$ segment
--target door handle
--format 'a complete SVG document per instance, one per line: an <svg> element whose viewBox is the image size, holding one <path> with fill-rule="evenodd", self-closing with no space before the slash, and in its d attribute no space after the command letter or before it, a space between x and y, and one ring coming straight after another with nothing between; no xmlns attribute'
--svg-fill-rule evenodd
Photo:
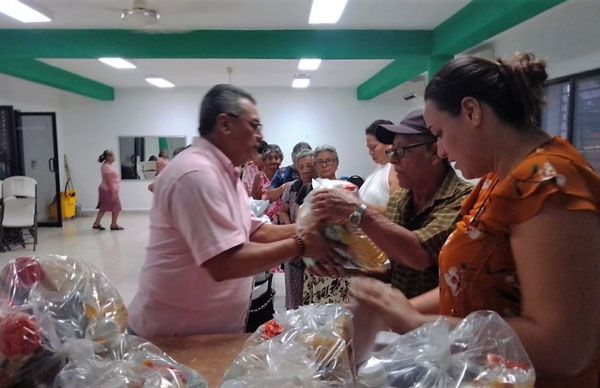
<svg viewBox="0 0 600 388"><path fill-rule="evenodd" d="M49 159L48 162L49 171L51 172L55 172L54 164L55 160L53 156L52 158Z"/></svg>

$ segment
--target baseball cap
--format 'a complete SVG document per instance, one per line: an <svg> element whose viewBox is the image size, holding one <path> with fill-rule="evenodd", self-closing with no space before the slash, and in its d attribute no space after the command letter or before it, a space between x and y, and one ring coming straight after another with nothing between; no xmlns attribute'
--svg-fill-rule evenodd
<svg viewBox="0 0 600 388"><path fill-rule="evenodd" d="M411 112L397 125L392 124L388 125L386 124L378 126L375 133L378 141L385 144L393 144L393 141L396 134L403 134L408 135L421 134L428 135L435 139L435 137L427 127L423 115L423 110L419 109Z"/></svg>

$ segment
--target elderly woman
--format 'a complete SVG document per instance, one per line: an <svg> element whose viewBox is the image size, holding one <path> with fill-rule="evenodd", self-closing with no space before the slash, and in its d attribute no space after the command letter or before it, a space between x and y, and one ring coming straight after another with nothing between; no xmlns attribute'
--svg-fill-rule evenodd
<svg viewBox="0 0 600 388"><path fill-rule="evenodd" d="M303 201L305 195L299 195L304 187L303 193L307 192L315 173L312 150L304 149L295 154L294 164L298 170L300 175L299 179L286 186L282 198L283 205L282 210L279 214L279 218L282 224L288 224L295 223L298 210ZM286 309L295 309L302 304L302 297L304 278L304 270L305 266L301 256L286 263L285 268L286 300Z"/></svg>
<svg viewBox="0 0 600 388"><path fill-rule="evenodd" d="M320 303L343 303L348 302L348 280L343 277L320 277L306 272L304 276L303 304ZM314 149L314 158L316 174L318 178L329 179L336 180L336 173L339 163L338 153L334 147L328 145L324 145Z"/></svg>
<svg viewBox="0 0 600 388"><path fill-rule="evenodd" d="M283 159L283 154L281 148L277 145L273 144L269 144L264 147L262 154L263 169L256 174L251 192L254 199L259 199L266 200L267 198L266 194L268 189L275 174L279 168ZM271 204L265 213L271 220L274 223L278 223L277 217L282 206L280 198Z"/></svg>
<svg viewBox="0 0 600 388"><path fill-rule="evenodd" d="M339 160L337 152L335 148L329 145L323 145L315 149L313 153L314 157L315 168L316 174L318 178L329 179L333 180L336 179L336 172L338 168L339 164Z"/></svg>
<svg viewBox="0 0 600 388"><path fill-rule="evenodd" d="M378 141L375 135L376 130L380 125L391 124L393 122L386 120L376 120L365 129L367 147L369 154L376 165L375 169L365 180L359 190L359 195L362 201L374 207L383 214L391 193L392 193L400 188L397 177L388 157L387 152L391 147Z"/></svg>
<svg viewBox="0 0 600 388"><path fill-rule="evenodd" d="M438 153L456 163L466 178L483 177L471 195L463 204L461 220L441 251L439 259L440 277L439 289L409 300L401 293L373 280L359 279L353 286L352 293L370 313L371 323L378 314L386 326L402 334L434 319L440 314L459 319L476 310L494 310L503 316L518 335L535 367L538 387L597 387L600 362L600 254L600 178L585 159L567 142L557 137L552 138L537 126L544 98L543 84L547 76L544 62L529 54L519 54L511 61L491 61L474 57L460 57L446 64L428 84L425 94L425 119L433 134L437 136Z"/></svg>
<svg viewBox="0 0 600 388"><path fill-rule="evenodd" d="M242 176L241 178L245 188L249 196L252 194L252 190L255 178L259 172L263 170L264 164L262 158L262 153L267 144L264 140L261 140L258 145L256 150L251 161L249 161L243 169Z"/></svg>

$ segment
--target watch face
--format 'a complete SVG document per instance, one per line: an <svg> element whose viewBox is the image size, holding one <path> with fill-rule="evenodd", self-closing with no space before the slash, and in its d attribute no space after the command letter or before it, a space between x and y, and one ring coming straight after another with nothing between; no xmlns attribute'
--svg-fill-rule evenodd
<svg viewBox="0 0 600 388"><path fill-rule="evenodd" d="M358 212L353 212L349 217L349 222L354 225L356 225L359 223L360 219L360 214L356 213Z"/></svg>

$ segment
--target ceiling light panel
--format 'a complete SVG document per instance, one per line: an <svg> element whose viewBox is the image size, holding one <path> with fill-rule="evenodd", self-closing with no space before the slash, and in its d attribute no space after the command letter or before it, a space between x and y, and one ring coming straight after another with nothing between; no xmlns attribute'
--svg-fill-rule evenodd
<svg viewBox="0 0 600 388"><path fill-rule="evenodd" d="M154 77L147 77L145 78L146 82L147 82L157 87L162 88L171 88L175 86L174 84L167 80L161 77L156 77L152 76Z"/></svg>
<svg viewBox="0 0 600 388"><path fill-rule="evenodd" d="M17 0L0 0L0 12L21 22L26 23L31 23L50 22L52 19L48 16L49 12L44 10L45 13L26 4Z"/></svg>
<svg viewBox="0 0 600 388"><path fill-rule="evenodd" d="M313 0L309 18L309 24L333 24L337 23L341 16L347 3L347 0Z"/></svg>
<svg viewBox="0 0 600 388"><path fill-rule="evenodd" d="M99 61L105 64L118 69L135 69L136 67L134 64L128 61L121 58L115 57L107 57L105 58L99 58Z"/></svg>
<svg viewBox="0 0 600 388"><path fill-rule="evenodd" d="M310 79L308 78L303 78L305 77L301 78L294 78L292 85L293 88L307 88L310 84Z"/></svg>
<svg viewBox="0 0 600 388"><path fill-rule="evenodd" d="M298 68L299 70L310 71L317 70L319 67L321 63L321 59L302 59L299 61Z"/></svg>

